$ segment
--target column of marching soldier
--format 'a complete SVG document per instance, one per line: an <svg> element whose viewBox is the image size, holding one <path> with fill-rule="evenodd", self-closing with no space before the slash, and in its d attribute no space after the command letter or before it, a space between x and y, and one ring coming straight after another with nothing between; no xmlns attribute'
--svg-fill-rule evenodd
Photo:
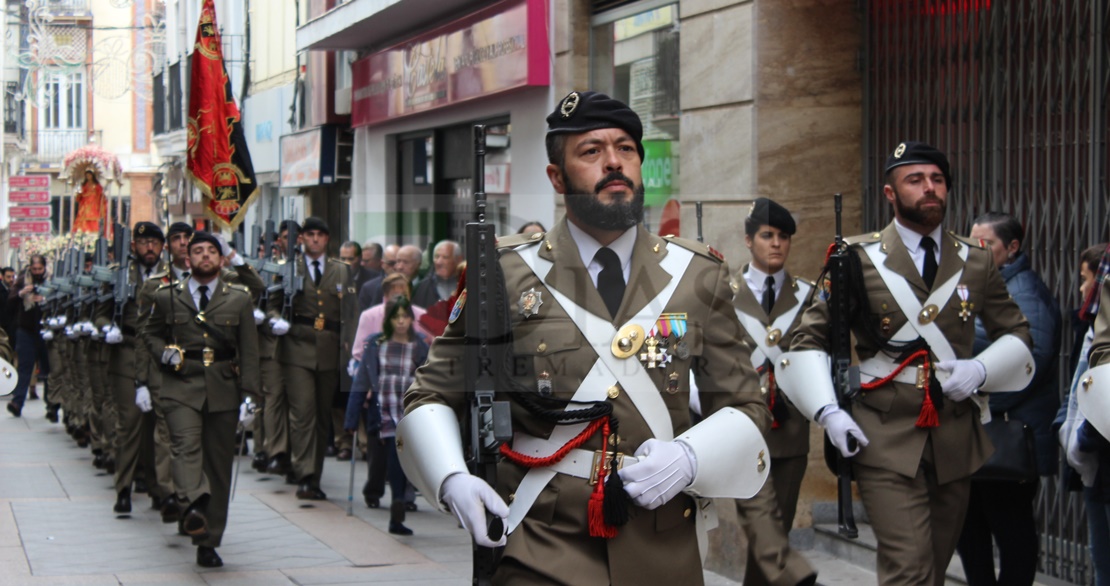
<svg viewBox="0 0 1110 586"><path fill-rule="evenodd" d="M223 236L194 231L187 223L173 223L165 233L155 223L138 222L133 230L117 225L113 244L101 237L92 256L74 248L58 253L52 275L36 288L32 298L42 308L42 334L52 366L47 377L47 419L63 424L80 447L92 447L94 466L113 475L117 498L112 510L121 516L131 513L133 493L148 493L164 524L176 523L179 533L193 537L199 566L217 567L223 564L217 551L226 521L234 453L245 448L247 430L253 434L256 470L286 477L300 499L325 500L319 481L332 418L332 397L344 380L357 311L357 292L344 263L326 257L328 226L317 218L307 218L303 228L291 220L283 222L278 233L268 221L265 234L256 228L257 253L248 257L240 240L233 248Z"/></svg>

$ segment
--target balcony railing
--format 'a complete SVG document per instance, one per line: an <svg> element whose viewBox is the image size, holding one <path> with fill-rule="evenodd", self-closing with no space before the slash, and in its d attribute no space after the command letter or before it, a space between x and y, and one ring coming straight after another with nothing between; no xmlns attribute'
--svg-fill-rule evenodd
<svg viewBox="0 0 1110 586"><path fill-rule="evenodd" d="M44 4L47 11L52 14L86 14L90 12L90 0L47 0Z"/></svg>
<svg viewBox="0 0 1110 586"><path fill-rule="evenodd" d="M86 129L45 129L34 132L33 154L29 157L40 164L60 164L66 154L93 141L100 143L102 138L102 131L90 131Z"/></svg>

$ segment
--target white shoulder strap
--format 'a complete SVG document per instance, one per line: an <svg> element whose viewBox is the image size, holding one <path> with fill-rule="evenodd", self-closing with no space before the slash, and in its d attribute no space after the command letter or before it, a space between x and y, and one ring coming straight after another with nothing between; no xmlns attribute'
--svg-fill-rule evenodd
<svg viewBox="0 0 1110 586"><path fill-rule="evenodd" d="M740 322L751 338L755 341L756 347L751 354L751 362L754 368L760 367L768 360L775 362L782 353L780 345L767 345L767 334L773 330L778 330L780 334L785 335L803 306L810 286L799 283L795 296L797 304L788 311L780 316L768 327L764 326L763 322L760 318L746 314L738 308L733 308Z"/></svg>

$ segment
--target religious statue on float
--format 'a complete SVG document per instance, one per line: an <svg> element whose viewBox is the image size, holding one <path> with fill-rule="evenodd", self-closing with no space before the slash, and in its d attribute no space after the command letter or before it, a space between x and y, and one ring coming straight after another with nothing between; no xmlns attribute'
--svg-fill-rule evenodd
<svg viewBox="0 0 1110 586"><path fill-rule="evenodd" d="M107 198L95 172L91 169L85 169L84 174L84 181L78 189L76 194L77 210L74 228L75 232L99 232L101 225L106 225L108 206Z"/></svg>

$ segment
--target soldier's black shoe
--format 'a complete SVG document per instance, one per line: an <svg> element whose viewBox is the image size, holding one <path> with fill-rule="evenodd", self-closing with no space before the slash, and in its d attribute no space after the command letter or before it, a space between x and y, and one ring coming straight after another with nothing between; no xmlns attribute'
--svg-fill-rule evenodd
<svg viewBox="0 0 1110 586"><path fill-rule="evenodd" d="M9 402L6 408L13 416L17 418L21 417L21 406L18 406L12 402Z"/></svg>
<svg viewBox="0 0 1110 586"><path fill-rule="evenodd" d="M161 513L162 522L166 524L175 523L179 522L181 518L181 506L175 495L171 495L163 500L160 513Z"/></svg>
<svg viewBox="0 0 1110 586"><path fill-rule="evenodd" d="M114 512L118 514L126 514L132 512L131 493L131 488L125 488L118 492L117 500L114 506Z"/></svg>
<svg viewBox="0 0 1110 586"><path fill-rule="evenodd" d="M55 424L59 422L58 409L59 409L58 405L54 404L55 405L48 405L45 416L48 421Z"/></svg>
<svg viewBox="0 0 1110 586"><path fill-rule="evenodd" d="M290 465L288 456L282 452L272 457L266 469L266 473L276 475L287 475L290 470Z"/></svg>
<svg viewBox="0 0 1110 586"><path fill-rule="evenodd" d="M319 501L326 500L327 498L326 494L316 485L308 479L304 479L301 483L296 493L296 497L301 500L310 500Z"/></svg>
<svg viewBox="0 0 1110 586"><path fill-rule="evenodd" d="M197 551L197 565L206 568L216 568L224 566L222 560L213 547L198 546Z"/></svg>
<svg viewBox="0 0 1110 586"><path fill-rule="evenodd" d="M104 470L109 474L114 475L116 470L116 461L110 456L106 456L104 463ZM145 485L143 490L139 490L138 482L136 482L136 492L145 492Z"/></svg>
<svg viewBox="0 0 1110 586"><path fill-rule="evenodd" d="M179 530L186 535L193 537L202 537L208 534L208 522L206 516L200 511L195 508L189 508L181 518L179 522Z"/></svg>
<svg viewBox="0 0 1110 586"><path fill-rule="evenodd" d="M333 445L329 445L326 447L325 456L328 457L332 457L336 456L337 452L336 447Z"/></svg>
<svg viewBox="0 0 1110 586"><path fill-rule="evenodd" d="M136 478L134 481L134 491L137 493L148 493L148 486L144 479L140 478Z"/></svg>
<svg viewBox="0 0 1110 586"><path fill-rule="evenodd" d="M251 467L260 473L264 473L267 471L269 458L265 452L258 452L254 455Z"/></svg>

